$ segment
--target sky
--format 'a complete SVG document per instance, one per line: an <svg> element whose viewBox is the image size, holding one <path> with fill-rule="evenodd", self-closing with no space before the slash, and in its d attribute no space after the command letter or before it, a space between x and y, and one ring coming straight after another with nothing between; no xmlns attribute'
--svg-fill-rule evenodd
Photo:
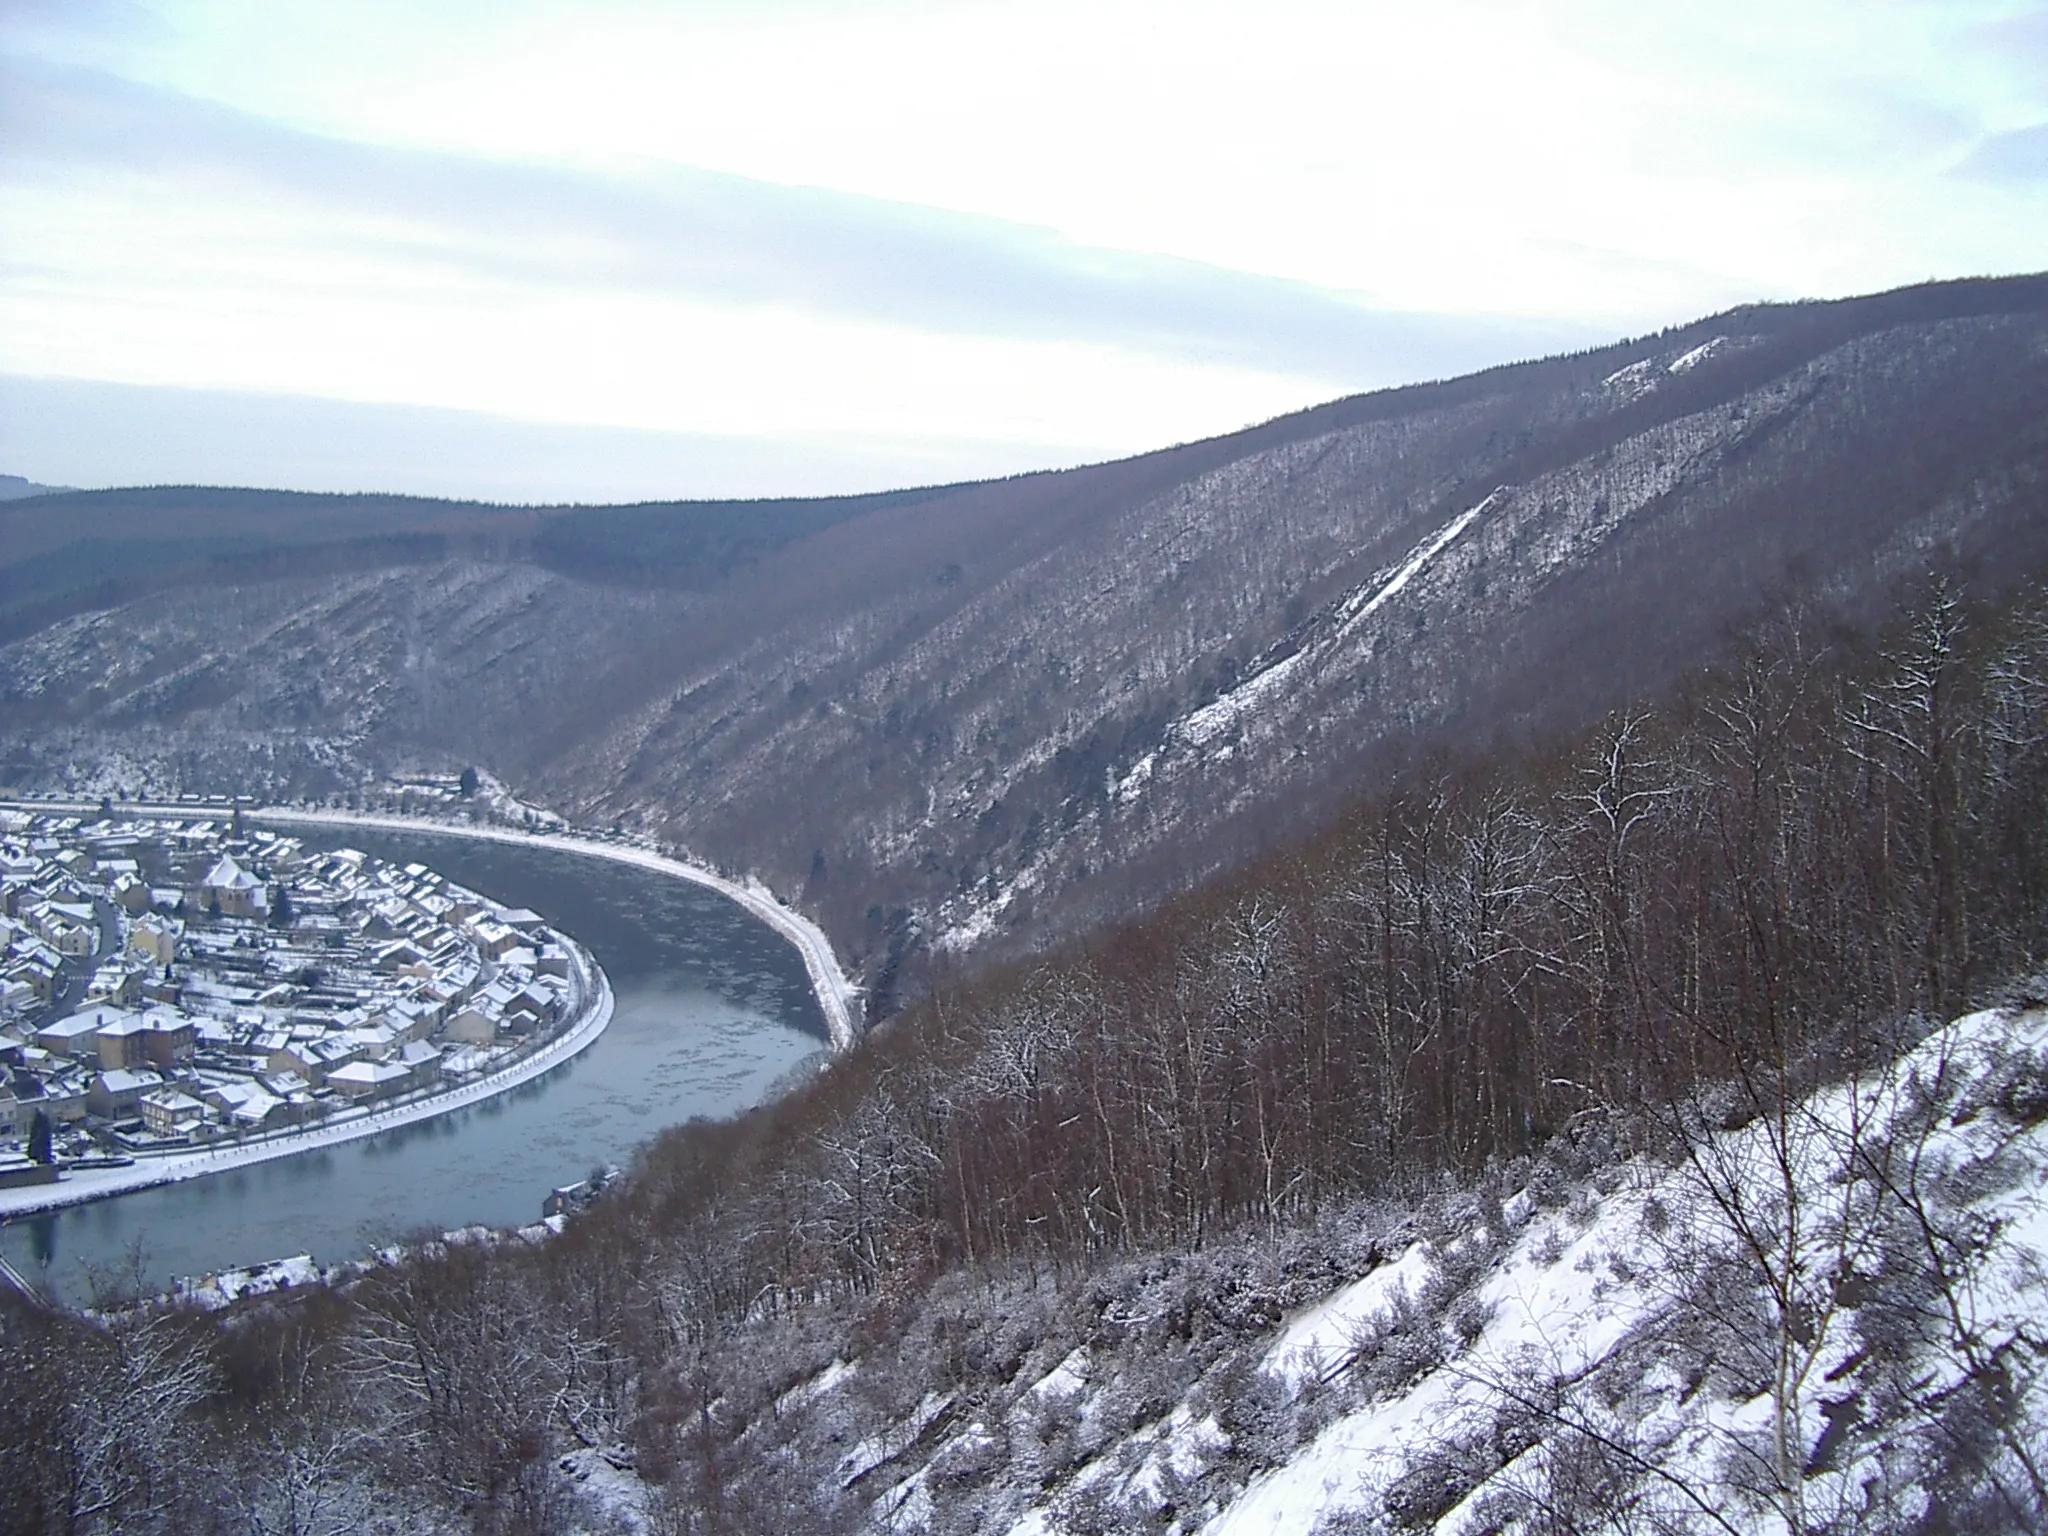
<svg viewBox="0 0 2048 1536"><path fill-rule="evenodd" d="M1931 279L2048 267L2048 5L1985 0L1410 0L1029 0L0 0L0 471L70 485L195 482L580 501L867 490L1099 460L1226 431L1333 397L1598 343L1759 300L1841 296Z"/></svg>

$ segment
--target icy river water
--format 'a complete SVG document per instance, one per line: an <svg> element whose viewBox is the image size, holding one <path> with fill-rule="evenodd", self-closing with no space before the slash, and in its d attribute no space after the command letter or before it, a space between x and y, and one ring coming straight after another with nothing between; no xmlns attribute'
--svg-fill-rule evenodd
<svg viewBox="0 0 2048 1536"><path fill-rule="evenodd" d="M422 863L503 903L530 907L589 948L610 977L618 1003L611 1024L591 1047L547 1075L479 1105L358 1142L15 1221L0 1228L0 1250L24 1276L43 1279L68 1300L88 1300L93 1276L136 1276L154 1289L183 1277L308 1252L325 1265L426 1229L530 1224L552 1188L582 1178L598 1162L627 1163L634 1147L660 1129L696 1116L729 1115L758 1103L826 1051L825 1024L796 949L727 898L691 882L608 860L535 847L357 828L294 828L310 845L357 847L384 859Z"/></svg>

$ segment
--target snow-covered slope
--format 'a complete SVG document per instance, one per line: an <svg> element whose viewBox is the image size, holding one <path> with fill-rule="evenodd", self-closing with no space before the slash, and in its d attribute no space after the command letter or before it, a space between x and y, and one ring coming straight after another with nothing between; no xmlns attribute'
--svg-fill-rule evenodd
<svg viewBox="0 0 2048 1536"><path fill-rule="evenodd" d="M1734 1125L1733 1098L1697 1106L1653 1148L1624 1157L1595 1117L1508 1192L1445 1192L1401 1211L1378 1207L1316 1234L1284 1234L1095 1273L1076 1293L1040 1283L932 1296L894 1338L805 1374L737 1445L818 1474L823 1507L865 1529L902 1533L1006 1530L1017 1536L1127 1530L1270 1536L1341 1532L1792 1532L2026 1529L2042 1515L2048 1416L2048 1010L1978 1012L1929 1035L1890 1063Z"/></svg>
<svg viewBox="0 0 2048 1536"><path fill-rule="evenodd" d="M2041 1511L2032 1462L2048 1449L2048 1377L2038 1353L2048 1321L2048 1098L2048 1015L1976 1014L1935 1035L1887 1071L1830 1089L1778 1116L1688 1142L1675 1168L1646 1158L1617 1166L1564 1211L1533 1212L1526 1199L1508 1202L1509 1233L1479 1226L1464 1240L1489 1257L1449 1309L1438 1359L1395 1390L1365 1396L1286 1462L1227 1499L1204 1528L1217 1536L1309 1531L1348 1519L1449 1533L1547 1528L1773 1531L1913 1527L1937 1497L1973 1487L1984 1529L2006 1528L2016 1512ZM1371 1275L1321 1310L1316 1335L1348 1340L1353 1363L1365 1365L1395 1306ZM1407 1288L1426 1295L1427 1273Z"/></svg>

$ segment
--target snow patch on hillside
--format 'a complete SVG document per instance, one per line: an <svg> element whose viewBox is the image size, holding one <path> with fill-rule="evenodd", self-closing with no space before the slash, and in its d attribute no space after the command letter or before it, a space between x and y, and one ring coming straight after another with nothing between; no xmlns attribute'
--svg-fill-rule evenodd
<svg viewBox="0 0 2048 1536"><path fill-rule="evenodd" d="M1173 732L1181 741L1198 748L1209 745L1246 716L1256 712L1277 698L1295 675L1303 670L1308 658L1306 652L1297 652L1262 671L1212 702L1186 716L1173 727Z"/></svg>
<svg viewBox="0 0 2048 1536"><path fill-rule="evenodd" d="M1367 1339L1402 1308L1412 1303L1437 1269L1427 1245L1419 1242L1410 1246L1399 1258L1310 1307L1285 1326L1262 1363L1265 1373L1293 1389L1309 1381L1326 1382L1356 1358Z"/></svg>
<svg viewBox="0 0 2048 1536"><path fill-rule="evenodd" d="M1686 373L1736 345L1727 335L1718 335L1705 342L1675 355L1663 354L1639 360L1614 371L1602 380L1602 389L1630 400L1655 390L1662 379Z"/></svg>
<svg viewBox="0 0 2048 1536"><path fill-rule="evenodd" d="M1497 488L1478 504L1455 518L1443 529L1421 545L1368 597L1355 597L1341 609L1342 620L1331 644L1342 640L1405 588L1423 568L1470 527L1475 520L1493 507L1505 493L1505 487Z"/></svg>
<svg viewBox="0 0 2048 1536"><path fill-rule="evenodd" d="M1602 381L1603 389L1631 398L1655 388L1657 368L1656 359L1643 359L1623 367L1606 376Z"/></svg>
<svg viewBox="0 0 2048 1536"><path fill-rule="evenodd" d="M1728 345L1728 337L1716 336L1707 342L1685 352L1670 362L1664 370L1668 375L1678 375L1689 371L1718 353Z"/></svg>
<svg viewBox="0 0 2048 1536"><path fill-rule="evenodd" d="M1336 606L1334 628L1285 657L1264 668L1212 702L1188 714L1169 728L1169 736L1198 749L1209 746L1247 718L1268 708L1284 696L1297 679L1308 675L1338 646L1410 584L1421 571L1505 495L1505 488L1498 488L1479 503L1459 515L1413 549L1393 570L1375 576ZM1134 771L1116 788L1120 798L1126 798L1145 782ZM1148 760L1145 777L1151 776Z"/></svg>

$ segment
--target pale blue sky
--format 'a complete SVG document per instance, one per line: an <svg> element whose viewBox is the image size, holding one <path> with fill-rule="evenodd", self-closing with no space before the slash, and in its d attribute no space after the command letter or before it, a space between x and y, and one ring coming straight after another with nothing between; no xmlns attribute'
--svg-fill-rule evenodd
<svg viewBox="0 0 2048 1536"><path fill-rule="evenodd" d="M533 0L0 0L0 470L77 484L191 479L549 499L846 490L1095 459L1224 430L1326 398L1638 332L1750 299L1825 296L2048 263L2048 7L1958 0L1332 3L1029 3L559 4Z"/></svg>

